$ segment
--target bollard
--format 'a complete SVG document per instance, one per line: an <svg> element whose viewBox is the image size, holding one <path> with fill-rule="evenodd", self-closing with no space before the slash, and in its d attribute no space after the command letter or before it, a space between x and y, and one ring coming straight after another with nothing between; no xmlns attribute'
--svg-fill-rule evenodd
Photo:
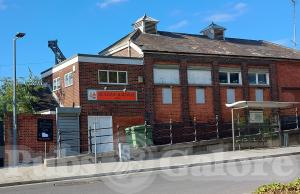
<svg viewBox="0 0 300 194"><path fill-rule="evenodd" d="M91 134L92 130L90 126L88 133L89 131L89 153L92 153L92 132Z"/></svg>
<svg viewBox="0 0 300 194"><path fill-rule="evenodd" d="M194 117L193 122L194 130L194 134L195 138L194 141L197 142L197 135L196 122L196 117Z"/></svg>
<svg viewBox="0 0 300 194"><path fill-rule="evenodd" d="M147 147L147 121L145 121L144 128L145 126L144 131L144 139L145 143L144 141L144 147Z"/></svg>
<svg viewBox="0 0 300 194"><path fill-rule="evenodd" d="M217 135L217 139L219 139L219 117L220 116L216 115L216 125Z"/></svg>
<svg viewBox="0 0 300 194"><path fill-rule="evenodd" d="M170 144L172 145L173 144L173 140L172 127L172 120L170 117Z"/></svg>
<svg viewBox="0 0 300 194"><path fill-rule="evenodd" d="M97 146L96 131L96 123L94 123L94 154L95 164L97 164Z"/></svg>

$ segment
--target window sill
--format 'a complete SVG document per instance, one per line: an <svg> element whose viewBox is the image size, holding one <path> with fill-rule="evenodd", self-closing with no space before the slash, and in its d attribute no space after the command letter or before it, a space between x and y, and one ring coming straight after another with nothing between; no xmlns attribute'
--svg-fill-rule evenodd
<svg viewBox="0 0 300 194"><path fill-rule="evenodd" d="M73 84L71 85L65 86L65 88L69 88L69 87L73 86Z"/></svg>
<svg viewBox="0 0 300 194"><path fill-rule="evenodd" d="M230 86L239 87L243 87L243 85L239 83L240 84L226 83L220 83L220 86Z"/></svg>
<svg viewBox="0 0 300 194"><path fill-rule="evenodd" d="M249 87L259 87L266 88L271 86L267 84L266 84L249 84Z"/></svg>
<svg viewBox="0 0 300 194"><path fill-rule="evenodd" d="M97 84L102 85L130 85L127 83L108 83L100 82Z"/></svg>
<svg viewBox="0 0 300 194"><path fill-rule="evenodd" d="M178 86L181 84L173 83L154 83L154 85L161 86Z"/></svg>
<svg viewBox="0 0 300 194"><path fill-rule="evenodd" d="M189 86L193 86L206 87L210 87L213 85L211 84L188 84Z"/></svg>

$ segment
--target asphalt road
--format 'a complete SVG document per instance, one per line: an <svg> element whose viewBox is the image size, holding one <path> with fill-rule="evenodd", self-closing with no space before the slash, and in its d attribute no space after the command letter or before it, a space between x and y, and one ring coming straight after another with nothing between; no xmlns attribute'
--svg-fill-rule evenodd
<svg viewBox="0 0 300 194"><path fill-rule="evenodd" d="M185 168L135 174L86 179L49 183L0 188L0 193L15 194L55 194L59 193L66 194L116 194L120 193L167 194L194 194L208 194L210 193L235 194L251 193L260 185L273 182L288 182L300 176L300 155L296 155L277 158L272 158L222 164L218 164L199 167Z"/></svg>

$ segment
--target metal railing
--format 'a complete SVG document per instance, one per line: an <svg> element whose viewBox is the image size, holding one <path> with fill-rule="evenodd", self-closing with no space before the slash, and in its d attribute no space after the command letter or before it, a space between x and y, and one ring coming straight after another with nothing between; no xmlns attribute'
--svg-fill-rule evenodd
<svg viewBox="0 0 300 194"><path fill-rule="evenodd" d="M198 122L195 118L190 121L188 126L184 126L184 123L180 122L174 122L170 119L169 123L157 123L153 125L154 130L153 135L154 143L161 145L166 144L170 144L186 142L196 142L204 140L210 140L222 138L230 137L231 133L231 124L225 123L221 123L217 120L216 122L204 123Z"/></svg>
<svg viewBox="0 0 300 194"><path fill-rule="evenodd" d="M195 117L193 120L190 120L188 125L186 125L182 122L175 122L171 119L165 123L154 123L151 127L145 122L144 125L144 132L137 141L143 141L140 147L144 147L151 146L148 142L150 136L154 145L172 145L177 143L190 142L195 142L228 138L232 138L232 123L221 122L217 119L206 123L199 122ZM68 142L76 139L60 139L60 136L64 133L78 133L78 131L71 131L60 133L58 139L59 143L58 150L58 154L63 149L67 149L79 147L82 153L83 148L88 148L88 153L95 153L95 160L97 163L97 154L99 146L107 144L112 144L112 151L118 152L118 143L130 143L128 139L126 139L125 129L131 126L123 126L117 125L117 132L114 136L114 133L110 134L101 133L101 130L113 129L111 127L107 128L96 128L96 126L89 128L88 133L88 142L81 141L80 145L68 145ZM261 142L265 141L267 136L275 136L280 134L280 126L268 123L262 124L242 124L236 123L235 133L236 141L240 146L242 143L255 142ZM281 122L281 129L286 130L293 129L298 126L299 118L296 120L288 119ZM98 140L106 137L111 137L109 141L100 142ZM150 127L153 135L149 135L150 131Z"/></svg>

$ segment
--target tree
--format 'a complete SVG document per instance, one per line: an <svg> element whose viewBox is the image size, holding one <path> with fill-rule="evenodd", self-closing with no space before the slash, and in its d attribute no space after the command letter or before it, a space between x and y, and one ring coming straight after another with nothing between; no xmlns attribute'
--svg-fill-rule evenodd
<svg viewBox="0 0 300 194"><path fill-rule="evenodd" d="M17 82L16 92L17 96L17 112L20 113L34 113L34 109L33 109L32 105L40 100L37 96L32 96L32 91L37 91L41 89L43 87L41 79L37 76L33 75L32 71L29 68L29 76L27 79L23 78L18 79ZM5 113L8 112L12 112L13 110L13 82L10 78L5 78L1 80L0 81L0 120L2 120Z"/></svg>

